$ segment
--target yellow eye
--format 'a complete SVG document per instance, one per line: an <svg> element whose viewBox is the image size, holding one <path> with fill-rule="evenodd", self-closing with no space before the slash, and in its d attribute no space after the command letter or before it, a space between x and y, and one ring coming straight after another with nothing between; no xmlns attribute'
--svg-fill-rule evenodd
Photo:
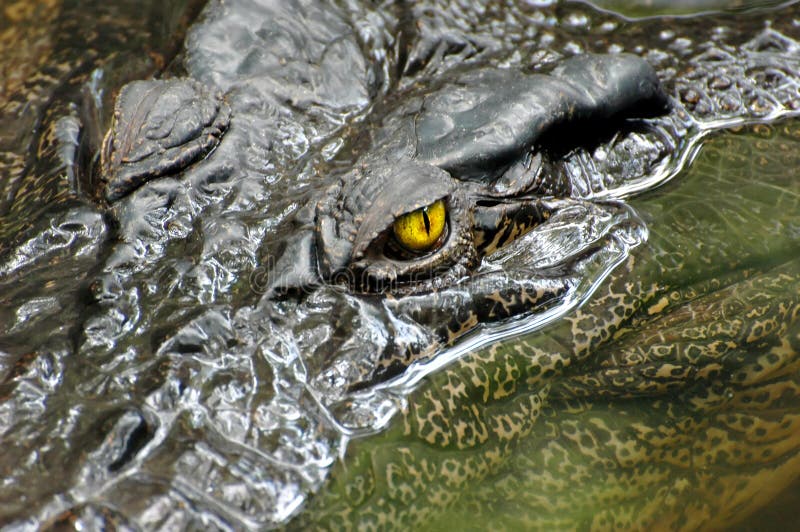
<svg viewBox="0 0 800 532"><path fill-rule="evenodd" d="M446 221L446 212L444 200L439 200L430 205L399 217L393 224L393 231L396 239L403 247L415 252L422 252L431 249L439 240L444 232Z"/></svg>

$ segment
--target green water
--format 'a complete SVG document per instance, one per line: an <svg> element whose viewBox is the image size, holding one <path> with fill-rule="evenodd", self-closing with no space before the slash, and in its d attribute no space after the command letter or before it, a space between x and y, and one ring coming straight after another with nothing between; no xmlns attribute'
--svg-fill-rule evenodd
<svg viewBox="0 0 800 532"><path fill-rule="evenodd" d="M622 322L593 338L585 363L544 378L508 371L518 381L512 394L481 398L472 365L481 364L489 381L508 368L519 368L550 351L571 349L573 320L559 322L540 332L467 357L441 373L433 376L411 395L408 409L387 433L353 443L343 466L334 470L331 491L311 508L323 521L337 512L337 504L356 504L355 515L400 515L412 521L422 516L428 530L635 528L718 528L730 526L765 504L766 509L741 526L780 530L793 520L798 485L791 487L800 454L800 422L794 414L800 404L800 379L796 359L800 336L800 138L795 120L772 127L763 126L720 134L708 141L691 167L667 186L632 201L651 229L651 240L635 254L635 267L618 269L583 309L584 317L602 311L605 297L618 291L639 297L638 306ZM474 419L504 416L521 431L505 442L495 438L458 444L429 443L418 419L430 413L435 424L437 410L449 412L451 430ZM647 364L670 364L675 375L654 376ZM622 367L628 374L608 375L608 365ZM543 408L531 404L532 391L543 398ZM441 389L461 389L456 402ZM763 332L761 340L748 339L755 332ZM781 398L765 399L772 392Z"/></svg>

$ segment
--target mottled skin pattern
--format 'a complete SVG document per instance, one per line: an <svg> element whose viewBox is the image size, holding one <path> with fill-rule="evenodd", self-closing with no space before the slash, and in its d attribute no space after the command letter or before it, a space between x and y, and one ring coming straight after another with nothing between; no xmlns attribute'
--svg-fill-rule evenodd
<svg viewBox="0 0 800 532"><path fill-rule="evenodd" d="M9 29L0 36L0 50L3 60L0 70L0 125L9 124L0 138L0 168L4 174L0 184L0 213L8 219L16 218L16 223L5 223L0 230L0 238L7 243L24 235L36 222L29 214L42 206L79 201L94 193L90 176L74 171L80 157L99 149L100 137L109 117L99 115L98 106L109 108L117 89L127 81L149 75L166 67L176 53L184 31L197 12L199 2L191 0L163 5L143 5L139 2L117 2L92 6L69 0L15 2L5 6L1 22L9 23ZM95 95L90 94L86 86L95 71L103 73L97 78ZM80 46L75 46L72 39L81 39ZM74 102L82 102L80 109Z"/></svg>
<svg viewBox="0 0 800 532"><path fill-rule="evenodd" d="M51 36L53 22L56 18L60 2L30 2L18 1L5 6L0 19L0 26L5 30L0 37L0 79L0 124L13 124L16 119L32 129L35 125L38 114L47 97L47 93L66 73L57 66L49 65L55 44ZM23 131L4 131L0 141L0 162L6 175L2 185L2 211L6 210L9 196L14 187L18 187L26 165L26 152L17 148L16 143L32 148L33 139Z"/></svg>
<svg viewBox="0 0 800 532"><path fill-rule="evenodd" d="M454 528L480 529L491 521L493 529L725 529L768 502L800 475L800 361L800 271L796 238L771 265L751 266L764 253L754 236L745 236L742 243L729 243L705 257L679 243L698 231L688 206L676 212L671 225L654 238L654 247L635 253L586 306L542 334L483 350L430 377L409 399L408 406L388 433L352 445L350 459L334 472L332 485L296 524L366 530L393 527L400 523L438 531ZM750 132L713 141L699 171L711 179L715 171L714 152L741 153L744 171L730 170L735 176L797 167L797 125L789 124L776 142L763 144ZM680 282L681 271L718 260L742 271L745 281L710 276L688 284ZM785 194L774 223L784 231L796 223L797 195ZM788 183L789 191L798 189L791 176L765 178L766 183ZM774 136L769 128L759 127L760 134Z"/></svg>

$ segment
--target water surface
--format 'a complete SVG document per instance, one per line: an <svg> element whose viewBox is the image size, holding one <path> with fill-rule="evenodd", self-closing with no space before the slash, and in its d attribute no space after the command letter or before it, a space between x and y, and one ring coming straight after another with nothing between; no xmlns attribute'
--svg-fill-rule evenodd
<svg viewBox="0 0 800 532"><path fill-rule="evenodd" d="M146 529L273 527L299 514L297 527L363 511L435 529L467 528L635 524L668 511L678 526L720 527L773 498L797 476L796 378L797 316L798 249L797 126L791 119L720 134L714 130L793 114L798 9L662 20L626 20L579 3L418 3L404 11L390 2L309 3L301 14L291 3L265 1L210 3L201 16L195 3L18 3L4 10L0 28L31 45L18 47L3 40L3 72L13 71L0 92L0 439L0 522L25 530L56 521L90 527L114 524ZM512 322L490 324L450 347L436 344L428 327L371 299L330 286L277 303L263 298L261 276L293 234L292 213L351 166L370 145L358 131L378 127L396 98L432 88L459 69L478 67L546 69L558 59L586 51L627 51L647 57L694 118L662 123L674 145L657 169L630 183L615 182L611 160L636 144L570 154L569 162L589 198L637 196L628 205L595 203L600 260L580 262L578 287L546 318L534 313ZM184 174L154 182L109 209L98 200L92 158L110 121L114 97L125 81L152 76L191 76L227 93L235 109L233 126L216 154ZM747 65L744 57L786 64L785 71L754 68L743 82L759 89L728 109L691 94L688 74ZM414 416L455 426L475 411L514 426L509 443L437 449ZM347 391L382 353L399 345L427 346L433 359L377 390ZM545 354L580 351L580 364L539 374L508 373L507 392L487 402L474 372L502 381L506 364L542 369ZM482 265L479 273L531 271L530 246L550 242L537 233ZM765 328L765 342L751 345L726 326L752 324L761 309L784 309L779 326ZM436 418L438 393L463 383L468 392L447 416ZM414 483L413 476L446 463L456 474ZM613 329L586 327L586 320L622 313ZM750 420L758 432L730 430L729 416ZM711 41L733 54L727 62L705 52ZM754 384L747 379L761 365L779 370ZM753 399L777 390L781 398L755 409ZM675 374L646 381L650 371L663 370L667 361ZM731 344L730 352L717 361L707 350ZM356 502L371 477L379 481L370 496ZM390 472L403 481L395 492L384 480ZM789 502L768 515L791 516ZM627 17L654 15L655 11L625 11ZM717 10L718 4L692 7L690 12ZM641 434L663 431L661 444ZM556 250L567 260L581 250ZM725 23L738 31L715 32Z"/></svg>

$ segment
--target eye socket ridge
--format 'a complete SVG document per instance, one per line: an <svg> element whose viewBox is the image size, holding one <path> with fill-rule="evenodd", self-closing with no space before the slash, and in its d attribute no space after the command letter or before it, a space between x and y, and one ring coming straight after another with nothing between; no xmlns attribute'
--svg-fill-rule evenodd
<svg viewBox="0 0 800 532"><path fill-rule="evenodd" d="M412 258L422 256L438 249L444 244L447 236L448 214L445 199L440 199L428 205L399 217L393 222L387 246L392 255L397 255L401 258Z"/></svg>

